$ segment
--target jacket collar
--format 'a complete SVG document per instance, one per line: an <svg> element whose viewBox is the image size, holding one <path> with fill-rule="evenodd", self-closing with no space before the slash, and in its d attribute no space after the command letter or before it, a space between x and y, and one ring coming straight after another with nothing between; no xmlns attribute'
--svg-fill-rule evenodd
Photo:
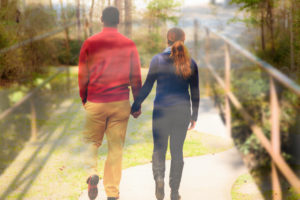
<svg viewBox="0 0 300 200"><path fill-rule="evenodd" d="M167 47L164 51L164 53L171 53L171 46Z"/></svg>

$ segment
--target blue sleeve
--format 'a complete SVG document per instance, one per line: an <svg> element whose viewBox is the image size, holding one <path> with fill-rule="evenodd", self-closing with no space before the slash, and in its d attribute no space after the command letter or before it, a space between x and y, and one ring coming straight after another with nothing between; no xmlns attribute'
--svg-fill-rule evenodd
<svg viewBox="0 0 300 200"><path fill-rule="evenodd" d="M198 67L194 60L192 60L192 75L190 78L190 89L191 93L192 111L192 120L197 121L198 113L199 104L200 100L199 89L198 70Z"/></svg>
<svg viewBox="0 0 300 200"><path fill-rule="evenodd" d="M141 105L147 96L148 96L152 89L155 81L156 81L157 77L158 58L156 57L154 57L151 62L150 64L150 68L146 79L140 91L131 108L131 112L137 112L141 107Z"/></svg>

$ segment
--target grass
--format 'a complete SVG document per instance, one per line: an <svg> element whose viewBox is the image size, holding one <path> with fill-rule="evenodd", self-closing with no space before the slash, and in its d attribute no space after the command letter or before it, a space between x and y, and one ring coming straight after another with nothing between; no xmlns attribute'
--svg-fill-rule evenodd
<svg viewBox="0 0 300 200"><path fill-rule="evenodd" d="M0 199L28 199L32 200L39 199L78 199L80 193L87 187L85 180L88 175L84 169L83 161L85 158L86 148L82 142L80 134L83 130L85 118L85 113L77 93L77 89L72 90L73 96L61 103L51 117L39 131L40 138L35 142L29 142L10 166L5 171L0 178ZM142 115L137 119L130 118L128 126L124 150L123 165L124 169L130 167L151 162L152 151L153 147L152 134L151 126L154 92L152 92L143 104ZM215 136L199 133L195 131L189 131L187 137L184 147L184 157L197 156L216 153L231 148L233 145L223 144L223 139ZM103 171L107 150L106 138L98 152L99 165L98 168L101 173ZM170 159L169 151L166 159ZM142 70L145 76L146 71Z"/></svg>
<svg viewBox="0 0 300 200"><path fill-rule="evenodd" d="M242 175L238 177L232 187L231 193L232 199L233 200L271 200L272 198L272 188L271 190L268 186L264 186L262 185L258 188L260 188L260 193L262 194L257 194L254 192L249 191L249 193L242 188L250 188L252 187L247 184L253 184L251 185L257 184L255 180L257 179L255 177L253 178L250 173L248 173ZM282 187L282 196L284 200L299 200L300 198L300 194L297 194L294 189L293 189L289 187L284 184L285 186ZM281 184L282 183L286 181L280 180ZM267 179L271 178L268 176L266 176ZM268 181L270 180L266 180L264 181Z"/></svg>

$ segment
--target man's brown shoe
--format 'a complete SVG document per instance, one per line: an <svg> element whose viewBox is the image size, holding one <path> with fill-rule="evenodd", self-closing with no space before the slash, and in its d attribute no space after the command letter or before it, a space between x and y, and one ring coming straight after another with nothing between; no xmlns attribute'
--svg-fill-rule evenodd
<svg viewBox="0 0 300 200"><path fill-rule="evenodd" d="M91 200L97 199L96 198L98 194L98 190L97 185L99 181L99 176L97 175L93 175L91 176L87 179L88 189L88 195L90 199Z"/></svg>

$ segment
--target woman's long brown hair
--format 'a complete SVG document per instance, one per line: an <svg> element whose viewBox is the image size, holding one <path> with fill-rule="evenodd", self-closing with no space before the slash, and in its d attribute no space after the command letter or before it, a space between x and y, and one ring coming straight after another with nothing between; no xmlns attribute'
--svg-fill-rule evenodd
<svg viewBox="0 0 300 200"><path fill-rule="evenodd" d="M191 59L188 51L184 44L185 35L182 29L177 28L173 28L168 31L168 32L167 36L169 45L172 45L171 50L170 58L174 61L174 65L176 69L176 74L183 77L185 79L186 79L191 76L191 66L190 68L191 63Z"/></svg>

